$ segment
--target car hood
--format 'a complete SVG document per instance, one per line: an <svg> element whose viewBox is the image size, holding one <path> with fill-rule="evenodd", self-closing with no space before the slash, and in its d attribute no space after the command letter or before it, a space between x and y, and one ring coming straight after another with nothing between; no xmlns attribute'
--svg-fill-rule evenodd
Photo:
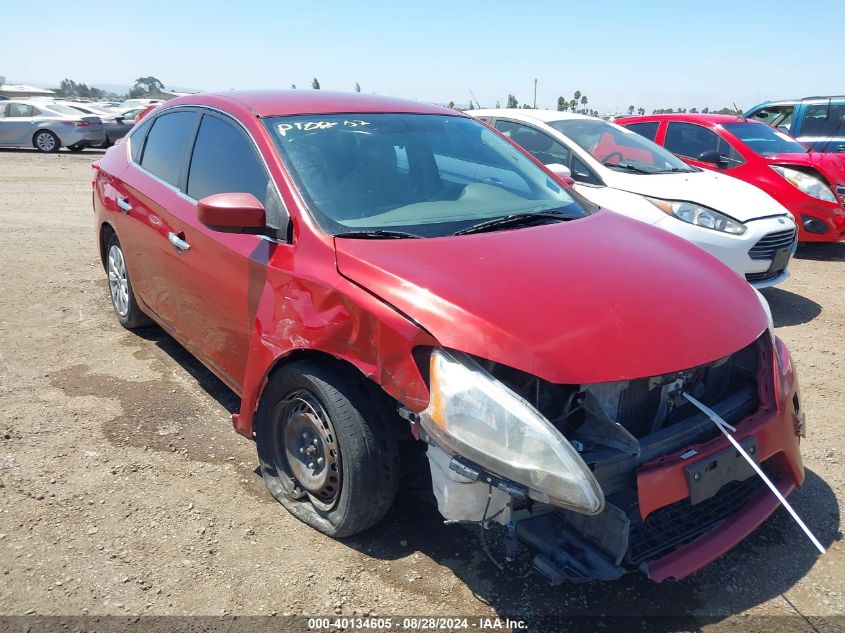
<svg viewBox="0 0 845 633"><path fill-rule="evenodd" d="M724 213L737 220L744 222L757 218L788 214L788 210L760 188L733 177L705 170L695 172L643 175L638 174L614 173L612 178L605 179L609 186L642 195L669 200L679 200L697 203Z"/></svg>
<svg viewBox="0 0 845 633"><path fill-rule="evenodd" d="M363 240L335 238L339 274L370 291L430 332L442 345L519 369L554 383L585 384L657 375L705 364L733 353L755 340L767 326L767 317L750 285L709 254L682 239L632 219L604 210L584 219L529 228L443 238Z"/></svg>
<svg viewBox="0 0 845 633"><path fill-rule="evenodd" d="M810 152L798 154L780 154L764 157L767 162L771 165L795 165L811 167L819 171L823 174L831 181L837 183L845 183L845 157L831 153Z"/></svg>

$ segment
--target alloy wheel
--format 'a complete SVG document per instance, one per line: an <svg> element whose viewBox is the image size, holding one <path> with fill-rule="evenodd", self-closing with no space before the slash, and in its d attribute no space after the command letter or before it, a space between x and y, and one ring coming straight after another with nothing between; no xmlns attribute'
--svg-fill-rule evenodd
<svg viewBox="0 0 845 633"><path fill-rule="evenodd" d="M38 148L42 151L47 152L51 152L55 149L56 145L56 141L55 137L51 134L47 132L41 132L36 137L36 144Z"/></svg>
<svg viewBox="0 0 845 633"><path fill-rule="evenodd" d="M126 270L125 263L121 249L117 244L113 244L109 249L108 258L108 277L110 294L116 312L122 317L126 317L129 311L129 285Z"/></svg>

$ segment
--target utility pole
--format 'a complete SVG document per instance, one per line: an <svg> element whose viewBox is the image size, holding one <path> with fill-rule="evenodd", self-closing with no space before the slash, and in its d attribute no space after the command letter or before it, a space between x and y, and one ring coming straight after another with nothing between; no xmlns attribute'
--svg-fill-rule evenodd
<svg viewBox="0 0 845 633"><path fill-rule="evenodd" d="M536 96L537 92L537 80L535 77L534 82L534 92L533 109L537 108Z"/></svg>

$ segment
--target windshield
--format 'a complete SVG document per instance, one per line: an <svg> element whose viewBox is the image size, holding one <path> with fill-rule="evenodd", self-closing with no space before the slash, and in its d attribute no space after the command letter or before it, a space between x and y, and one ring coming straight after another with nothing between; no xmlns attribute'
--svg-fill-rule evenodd
<svg viewBox="0 0 845 633"><path fill-rule="evenodd" d="M633 131L600 120L578 119L551 121L549 125L561 132L602 164L610 168L631 173L651 174L684 171L694 171L691 167L673 154Z"/></svg>
<svg viewBox="0 0 845 633"><path fill-rule="evenodd" d="M575 193L558 185L543 170L504 139L473 119L457 116L410 114L348 114L275 117L264 119L282 157L320 227L330 234L367 231L399 231L426 237L446 236L485 220L516 214L558 210L571 219L585 216L590 206Z"/></svg>
<svg viewBox="0 0 845 633"><path fill-rule="evenodd" d="M722 127L744 142L754 152L764 156L769 156L782 153L805 153L809 151L799 142L785 133L775 129L763 123L739 122L735 123L725 123Z"/></svg>

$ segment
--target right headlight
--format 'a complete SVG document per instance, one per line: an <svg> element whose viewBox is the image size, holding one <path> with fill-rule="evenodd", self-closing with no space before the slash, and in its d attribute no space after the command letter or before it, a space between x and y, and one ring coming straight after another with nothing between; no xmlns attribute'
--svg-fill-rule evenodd
<svg viewBox="0 0 845 633"><path fill-rule="evenodd" d="M747 227L742 223L720 212L705 206L690 202L667 200L645 196L647 200L665 213L685 222L717 231L738 235L745 233Z"/></svg>
<svg viewBox="0 0 845 633"><path fill-rule="evenodd" d="M788 182L804 193L814 198L829 202L836 203L837 199L828 185L821 179L815 176L802 171L787 167L775 165L771 165L771 168L784 178Z"/></svg>
<svg viewBox="0 0 845 633"><path fill-rule="evenodd" d="M421 425L439 446L469 459L491 473L526 486L531 497L586 514L596 514L604 508L604 497L598 482L572 445L551 423L526 401L488 373L477 363L466 356L437 349L431 354L430 367L431 400L429 406L421 415Z"/></svg>

